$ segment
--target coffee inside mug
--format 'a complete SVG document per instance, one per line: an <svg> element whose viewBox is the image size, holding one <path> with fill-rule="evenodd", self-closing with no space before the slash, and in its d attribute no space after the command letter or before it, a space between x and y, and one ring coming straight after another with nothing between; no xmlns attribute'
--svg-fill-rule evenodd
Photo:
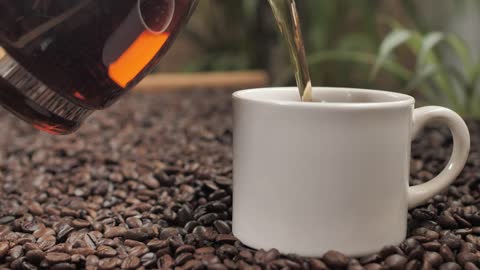
<svg viewBox="0 0 480 270"><path fill-rule="evenodd" d="M307 106L320 103L348 103L346 104L356 103L363 104L382 103L412 102L413 98L407 95L398 93L383 91L362 89L340 88L323 88L313 88L313 102L301 102L298 91L294 91L294 88L289 89L285 88L276 88L254 89L234 93L234 97L263 102L282 103L290 104L293 103L298 103Z"/></svg>

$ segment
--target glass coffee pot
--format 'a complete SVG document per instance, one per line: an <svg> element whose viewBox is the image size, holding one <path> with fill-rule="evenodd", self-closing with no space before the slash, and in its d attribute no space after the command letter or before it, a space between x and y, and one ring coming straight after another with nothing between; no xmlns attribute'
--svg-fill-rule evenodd
<svg viewBox="0 0 480 270"><path fill-rule="evenodd" d="M54 134L67 134L75 131L92 112L107 107L143 79L161 58L172 44L179 31L188 19L196 4L196 0L0 0L0 103L11 112L39 129Z"/></svg>

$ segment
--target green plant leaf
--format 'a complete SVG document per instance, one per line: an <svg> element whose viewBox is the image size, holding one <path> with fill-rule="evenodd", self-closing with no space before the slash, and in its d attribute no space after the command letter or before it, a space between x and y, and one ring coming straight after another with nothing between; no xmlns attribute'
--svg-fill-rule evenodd
<svg viewBox="0 0 480 270"><path fill-rule="evenodd" d="M465 41L455 34L449 34L446 38L447 42L456 54L461 62L462 66L466 69L464 70L470 70L472 66L472 59L470 51Z"/></svg>
<svg viewBox="0 0 480 270"><path fill-rule="evenodd" d="M310 55L308 56L309 64L310 66L314 66L327 61L337 61L354 62L352 63L371 65L375 64L377 57L376 55L369 53L356 52L339 50L335 50L331 51L324 51ZM408 82L413 75L412 72L407 69L400 64L385 58L382 65L384 69L394 76L403 81Z"/></svg>
<svg viewBox="0 0 480 270"><path fill-rule="evenodd" d="M434 50L430 50L430 53L425 53L425 65L435 65L439 67L438 71L432 75L432 86L437 90L441 91L445 98L448 102L450 107L455 108L459 107L461 98L456 91L455 92L451 83L449 75L443 67L439 57ZM406 44L410 49L417 57L419 56L423 46L425 38L419 32L414 32L411 37Z"/></svg>
<svg viewBox="0 0 480 270"><path fill-rule="evenodd" d="M370 80L373 80L377 75L379 71L383 65L394 49L408 41L412 37L412 32L404 29L397 29L388 34L382 42L379 51L377 59L369 76Z"/></svg>
<svg viewBox="0 0 480 270"><path fill-rule="evenodd" d="M407 94L408 93L412 91L417 87L433 76L438 70L438 66L434 65L425 65L421 70L417 71L413 77L408 83L404 90Z"/></svg>
<svg viewBox="0 0 480 270"><path fill-rule="evenodd" d="M474 65L471 69L469 77L469 85L472 86L476 86L480 81L480 61Z"/></svg>
<svg viewBox="0 0 480 270"><path fill-rule="evenodd" d="M464 73L460 70L460 68L454 65L445 65L445 70L447 71L451 78L455 80L465 89L469 86L470 82L469 83L468 78L466 78Z"/></svg>
<svg viewBox="0 0 480 270"><path fill-rule="evenodd" d="M430 33L429 33L423 38L420 50L417 57L417 63L416 67L418 71L419 69L421 72L423 68L427 63L427 59L431 54L435 46L445 39L445 35L443 33L437 32L432 32Z"/></svg>
<svg viewBox="0 0 480 270"><path fill-rule="evenodd" d="M349 33L344 35L337 43L336 49L339 50L350 51L354 51L371 52L375 50L376 44L367 33L361 32L357 32L355 33Z"/></svg>
<svg viewBox="0 0 480 270"><path fill-rule="evenodd" d="M472 116L477 119L480 119L480 93L478 93L478 88L473 97L469 102L468 107L469 105L469 109L468 113Z"/></svg>

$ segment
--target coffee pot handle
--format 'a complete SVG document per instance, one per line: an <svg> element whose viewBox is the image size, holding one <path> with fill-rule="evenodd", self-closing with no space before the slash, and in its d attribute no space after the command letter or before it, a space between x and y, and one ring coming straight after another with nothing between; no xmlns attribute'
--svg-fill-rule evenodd
<svg viewBox="0 0 480 270"><path fill-rule="evenodd" d="M470 147L470 136L467 126L462 118L458 114L451 110L443 107L433 106L429 106L415 109L413 116L413 139L421 129L429 122L438 122L447 125L452 134L453 140L453 150L449 162L439 175L427 182L416 186L409 187L408 192L408 206L410 209L416 207L425 203L434 196L441 192L451 184L461 172L467 160Z"/></svg>

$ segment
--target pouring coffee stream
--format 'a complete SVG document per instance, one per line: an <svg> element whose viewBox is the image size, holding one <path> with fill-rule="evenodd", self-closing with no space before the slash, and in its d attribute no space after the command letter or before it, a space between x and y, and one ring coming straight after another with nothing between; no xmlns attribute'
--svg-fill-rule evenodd
<svg viewBox="0 0 480 270"><path fill-rule="evenodd" d="M145 77L159 61L172 44L180 30L189 18L198 0L74 0L70 1L58 0L19 0L17 1L0 1L0 104L19 117L41 130L54 134L67 134L76 130L92 112L108 107ZM294 0L269 0L279 27L289 48L302 101L311 101L311 85L297 10Z"/></svg>
<svg viewBox="0 0 480 270"><path fill-rule="evenodd" d="M301 30L300 22L296 5L295 0L269 0L271 7L279 29L283 36L289 51L292 64L295 70L295 75L301 98L302 101L312 101L312 87L308 64L306 57L304 42Z"/></svg>

